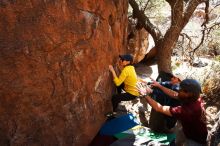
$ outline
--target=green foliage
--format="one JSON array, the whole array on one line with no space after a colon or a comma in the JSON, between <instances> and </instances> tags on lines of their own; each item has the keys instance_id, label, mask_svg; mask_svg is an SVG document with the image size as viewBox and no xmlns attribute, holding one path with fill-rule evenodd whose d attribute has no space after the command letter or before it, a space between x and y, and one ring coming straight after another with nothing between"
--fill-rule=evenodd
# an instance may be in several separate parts
<instances>
[{"instance_id":1,"label":"green foliage","mask_svg":"<svg viewBox=\"0 0 220 146\"><path fill-rule=\"evenodd\" d=\"M175 70L179 67L175 66L172 66L174 65L171 66L172 70Z\"/></svg>"},{"instance_id":2,"label":"green foliage","mask_svg":"<svg viewBox=\"0 0 220 146\"><path fill-rule=\"evenodd\" d=\"M220 62L220 55L216 56L215 56L214 60Z\"/></svg>"},{"instance_id":3,"label":"green foliage","mask_svg":"<svg viewBox=\"0 0 220 146\"><path fill-rule=\"evenodd\" d=\"M171 67L173 71L180 67L181 65L181 63L180 62L176 60L172 60L172 62Z\"/></svg>"},{"instance_id":4,"label":"green foliage","mask_svg":"<svg viewBox=\"0 0 220 146\"><path fill-rule=\"evenodd\" d=\"M218 37L218 40L220 38L220 29L218 27L214 28L214 30L213 30L213 35L215 35L216 37ZM219 41L219 40L218 41Z\"/></svg>"}]
</instances>

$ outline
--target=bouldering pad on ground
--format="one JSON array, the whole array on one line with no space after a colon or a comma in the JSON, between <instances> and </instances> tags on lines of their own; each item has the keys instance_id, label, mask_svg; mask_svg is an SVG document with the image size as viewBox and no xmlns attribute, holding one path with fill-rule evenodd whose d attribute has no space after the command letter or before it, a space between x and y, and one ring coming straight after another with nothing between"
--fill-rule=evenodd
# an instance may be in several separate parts
<instances>
[{"instance_id":1,"label":"bouldering pad on ground","mask_svg":"<svg viewBox=\"0 0 220 146\"><path fill-rule=\"evenodd\" d=\"M148 142L152 142L159 143L164 145L168 145L174 141L176 137L174 133L156 133L152 131L148 128L143 126L138 125L132 128L127 130L120 133L115 134L114 136L119 139L129 139L128 141L133 141L133 143L141 144L145 143L146 144ZM126 140L121 140L123 144ZM130 139L132 139L133 137L133 140ZM119 143L118 141L117 143Z\"/></svg>"},{"instance_id":2,"label":"bouldering pad on ground","mask_svg":"<svg viewBox=\"0 0 220 146\"><path fill-rule=\"evenodd\" d=\"M132 114L125 114L127 115L123 115L119 117L117 117L108 121L101 127L100 132L101 135L113 135L129 129L139 124L136 119Z\"/></svg>"}]
</instances>

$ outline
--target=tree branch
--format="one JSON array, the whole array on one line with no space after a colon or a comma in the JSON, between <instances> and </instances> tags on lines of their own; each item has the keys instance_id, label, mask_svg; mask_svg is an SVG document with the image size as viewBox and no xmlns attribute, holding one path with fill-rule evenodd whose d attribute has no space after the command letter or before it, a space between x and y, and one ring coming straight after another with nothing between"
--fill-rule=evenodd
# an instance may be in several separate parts
<instances>
[{"instance_id":1,"label":"tree branch","mask_svg":"<svg viewBox=\"0 0 220 146\"><path fill-rule=\"evenodd\" d=\"M206 5L205 10L205 20L203 24L200 26L206 26L204 25L208 24L209 20L209 1L205 2Z\"/></svg>"},{"instance_id":2,"label":"tree branch","mask_svg":"<svg viewBox=\"0 0 220 146\"><path fill-rule=\"evenodd\" d=\"M186 33L182 33L179 35L183 37L183 43L184 41L185 36L189 41L188 46L190 46L191 48L192 40L190 37L190 35L189 37Z\"/></svg>"},{"instance_id":3,"label":"tree branch","mask_svg":"<svg viewBox=\"0 0 220 146\"><path fill-rule=\"evenodd\" d=\"M204 28L202 31L202 37L200 43L193 49L194 50L189 53L193 52L191 53L194 53L191 55L194 55L195 51L199 49L199 47L203 44L205 37L205 33L207 29L207 26L206 25L209 21L209 14L208 16L209 12L209 1L206 1L205 4L206 4L205 11L205 20L201 26L205 27Z\"/></svg>"},{"instance_id":4,"label":"tree branch","mask_svg":"<svg viewBox=\"0 0 220 146\"><path fill-rule=\"evenodd\" d=\"M209 12L210 14L216 7L220 6L220 4L218 4L214 6Z\"/></svg>"},{"instance_id":5,"label":"tree branch","mask_svg":"<svg viewBox=\"0 0 220 146\"><path fill-rule=\"evenodd\" d=\"M171 9L171 24L172 28L174 26L180 27L179 26L183 28L182 24L183 22L183 0L174 0L176 1L172 1L172 4L170 1Z\"/></svg>"},{"instance_id":6,"label":"tree branch","mask_svg":"<svg viewBox=\"0 0 220 146\"><path fill-rule=\"evenodd\" d=\"M184 21L182 22L184 22L183 26L185 26L188 22L193 13L198 5L204 2L209 1L210 0L188 0L190 1L186 4L186 8L184 12L184 19L183 17Z\"/></svg>"},{"instance_id":7,"label":"tree branch","mask_svg":"<svg viewBox=\"0 0 220 146\"><path fill-rule=\"evenodd\" d=\"M162 34L158 28L152 24L148 18L149 17L146 17L143 11L139 10L138 4L137 4L135 0L129 0L129 3L133 9L133 17L134 19L137 18L139 23L143 24L142 25L145 29L147 31L151 34L155 42L157 42L160 38L161 40Z\"/></svg>"},{"instance_id":8,"label":"tree branch","mask_svg":"<svg viewBox=\"0 0 220 146\"><path fill-rule=\"evenodd\" d=\"M199 47L203 44L205 36L206 27L207 26L203 26L205 27L205 29L202 30L202 37L200 43L189 53L194 53L191 55L194 55L195 51L199 49Z\"/></svg>"},{"instance_id":9,"label":"tree branch","mask_svg":"<svg viewBox=\"0 0 220 146\"><path fill-rule=\"evenodd\" d=\"M213 24L213 25L208 28L208 33L206 34L209 34L212 29L217 26L220 26L220 22L216 23Z\"/></svg>"},{"instance_id":10,"label":"tree branch","mask_svg":"<svg viewBox=\"0 0 220 146\"><path fill-rule=\"evenodd\" d=\"M145 11L150 1L151 0L148 0L143 9L143 11Z\"/></svg>"}]
</instances>

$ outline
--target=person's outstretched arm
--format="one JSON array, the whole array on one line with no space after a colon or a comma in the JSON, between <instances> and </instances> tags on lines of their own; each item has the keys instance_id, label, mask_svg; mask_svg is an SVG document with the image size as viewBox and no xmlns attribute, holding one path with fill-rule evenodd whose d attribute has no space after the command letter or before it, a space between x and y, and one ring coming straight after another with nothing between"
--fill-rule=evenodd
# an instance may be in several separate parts
<instances>
[{"instance_id":1,"label":"person's outstretched arm","mask_svg":"<svg viewBox=\"0 0 220 146\"><path fill-rule=\"evenodd\" d=\"M169 116L173 116L172 115L169 109L170 109L170 106L163 106L159 103L157 102L149 96L147 96L145 97L148 103L150 104L152 108L158 112L162 113Z\"/></svg>"},{"instance_id":2,"label":"person's outstretched arm","mask_svg":"<svg viewBox=\"0 0 220 146\"><path fill-rule=\"evenodd\" d=\"M158 88L164 92L164 93L173 98L178 99L178 92L172 90L168 88L167 88L154 80L153 79L153 83L151 85Z\"/></svg>"}]
</instances>

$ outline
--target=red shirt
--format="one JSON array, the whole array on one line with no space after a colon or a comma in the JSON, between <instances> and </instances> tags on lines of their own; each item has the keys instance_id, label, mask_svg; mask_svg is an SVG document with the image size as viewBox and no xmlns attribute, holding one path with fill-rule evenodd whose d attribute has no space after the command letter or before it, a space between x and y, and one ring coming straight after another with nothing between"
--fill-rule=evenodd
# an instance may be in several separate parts
<instances>
[{"instance_id":1,"label":"red shirt","mask_svg":"<svg viewBox=\"0 0 220 146\"><path fill-rule=\"evenodd\" d=\"M205 112L203 106L203 104L201 99L200 97L197 101L185 104L184 104L181 106L174 107L170 107L170 111L173 117L177 118L181 123L182 125L183 131L186 137L195 141L202 144L207 142L206 141L206 140L208 132L206 122Z\"/></svg>"}]
</instances>

